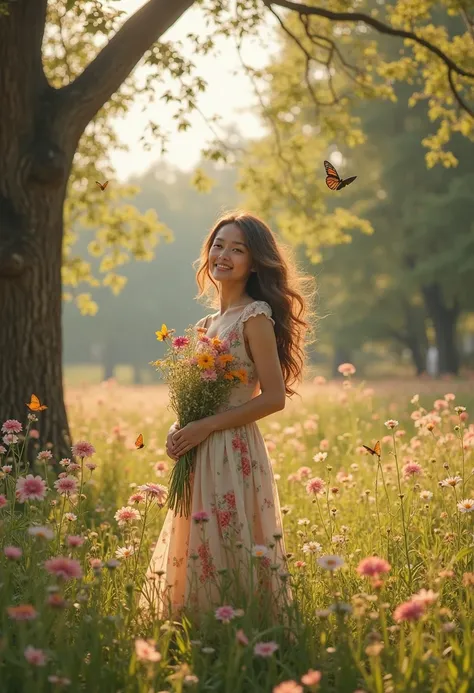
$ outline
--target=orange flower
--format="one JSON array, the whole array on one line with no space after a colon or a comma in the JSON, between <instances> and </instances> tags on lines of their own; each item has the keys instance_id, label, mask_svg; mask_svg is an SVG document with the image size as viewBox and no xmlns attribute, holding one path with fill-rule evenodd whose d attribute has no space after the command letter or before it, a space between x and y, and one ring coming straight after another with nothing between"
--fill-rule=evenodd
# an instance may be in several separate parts
<instances>
[{"instance_id":1,"label":"orange flower","mask_svg":"<svg viewBox=\"0 0 474 693\"><path fill-rule=\"evenodd\" d=\"M239 379L240 381L241 382L246 384L248 381L248 376L247 372L243 367L239 369L232 372L235 378Z\"/></svg>"},{"instance_id":2,"label":"orange flower","mask_svg":"<svg viewBox=\"0 0 474 693\"><path fill-rule=\"evenodd\" d=\"M197 355L197 360L199 368L207 370L213 368L214 366L214 358L212 355L205 353Z\"/></svg>"},{"instance_id":3,"label":"orange flower","mask_svg":"<svg viewBox=\"0 0 474 693\"><path fill-rule=\"evenodd\" d=\"M222 354L217 357L218 366L219 365L224 368L227 363L231 363L234 359L234 357L230 354Z\"/></svg>"},{"instance_id":4,"label":"orange flower","mask_svg":"<svg viewBox=\"0 0 474 693\"><path fill-rule=\"evenodd\" d=\"M234 375L233 372L229 372L224 375L224 379L228 380L232 380L234 379Z\"/></svg>"},{"instance_id":5,"label":"orange flower","mask_svg":"<svg viewBox=\"0 0 474 693\"><path fill-rule=\"evenodd\" d=\"M32 605L28 604L22 604L24 605L13 606L7 607L7 611L8 615L12 620L21 621L32 620L36 618L38 614L36 610Z\"/></svg>"},{"instance_id":6,"label":"orange flower","mask_svg":"<svg viewBox=\"0 0 474 693\"><path fill-rule=\"evenodd\" d=\"M214 348L218 348L222 343L220 339L217 337L213 337L215 338L211 338L211 343Z\"/></svg>"}]
</instances>

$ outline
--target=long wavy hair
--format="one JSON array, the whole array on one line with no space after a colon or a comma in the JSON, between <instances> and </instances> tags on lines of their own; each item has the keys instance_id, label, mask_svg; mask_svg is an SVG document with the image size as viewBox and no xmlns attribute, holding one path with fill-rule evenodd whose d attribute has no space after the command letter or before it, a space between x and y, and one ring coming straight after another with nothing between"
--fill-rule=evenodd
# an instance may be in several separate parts
<instances>
[{"instance_id":1,"label":"long wavy hair","mask_svg":"<svg viewBox=\"0 0 474 693\"><path fill-rule=\"evenodd\" d=\"M260 218L245 211L238 210L223 214L216 222L203 243L199 257L194 264L198 266L196 276L199 291L196 298L208 298L214 307L218 304L219 288L212 276L209 265L209 253L218 232L225 225L234 224L242 231L249 249L254 270L250 275L245 288L247 294L255 300L265 301L271 306L275 327L276 342L287 395L292 396L296 392L291 386L301 381L306 357L305 344L309 344L310 325L309 320L311 313L310 306L314 291L314 278L303 274L298 270L289 250L278 243L273 232Z\"/></svg>"}]
</instances>

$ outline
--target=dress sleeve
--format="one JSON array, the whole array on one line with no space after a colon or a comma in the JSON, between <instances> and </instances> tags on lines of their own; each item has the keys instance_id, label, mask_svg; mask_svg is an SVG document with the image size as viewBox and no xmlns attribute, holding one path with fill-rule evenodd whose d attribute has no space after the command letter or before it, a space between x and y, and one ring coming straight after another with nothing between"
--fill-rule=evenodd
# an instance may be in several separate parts
<instances>
[{"instance_id":1,"label":"dress sleeve","mask_svg":"<svg viewBox=\"0 0 474 693\"><path fill-rule=\"evenodd\" d=\"M206 316L202 318L196 323L194 327L197 329L198 328L206 328L208 319L210 316L211 315L206 315Z\"/></svg>"},{"instance_id":2,"label":"dress sleeve","mask_svg":"<svg viewBox=\"0 0 474 693\"><path fill-rule=\"evenodd\" d=\"M251 317L261 314L264 314L275 326L275 322L272 317L272 310L270 306L267 302L263 301L255 301L247 306L244 310L242 314L242 323L244 323Z\"/></svg>"}]
</instances>

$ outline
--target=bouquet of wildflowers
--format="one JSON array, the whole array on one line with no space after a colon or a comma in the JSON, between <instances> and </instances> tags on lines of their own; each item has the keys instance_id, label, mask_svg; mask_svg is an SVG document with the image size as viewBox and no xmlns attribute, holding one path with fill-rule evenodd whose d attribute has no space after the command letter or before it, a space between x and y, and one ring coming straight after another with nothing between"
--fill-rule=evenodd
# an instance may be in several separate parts
<instances>
[{"instance_id":1,"label":"bouquet of wildflowers","mask_svg":"<svg viewBox=\"0 0 474 693\"><path fill-rule=\"evenodd\" d=\"M170 330L164 325L156 333L157 339L168 343L168 349L163 359L151 363L161 373L169 388L170 406L176 414L180 429L192 422L212 415L227 401L233 387L238 383L247 381L247 373L230 353L228 342L216 338L207 338L204 328L188 327L184 336L173 337L174 330ZM192 490L191 479L195 458L195 448L182 456L175 465L171 473L168 494L168 506L188 518L191 511Z\"/></svg>"}]
</instances>

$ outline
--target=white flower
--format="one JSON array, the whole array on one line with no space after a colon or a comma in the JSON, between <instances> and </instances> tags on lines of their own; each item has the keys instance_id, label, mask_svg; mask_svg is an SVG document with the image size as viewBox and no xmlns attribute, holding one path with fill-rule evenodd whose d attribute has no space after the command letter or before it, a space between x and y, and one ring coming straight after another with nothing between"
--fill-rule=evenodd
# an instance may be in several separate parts
<instances>
[{"instance_id":1,"label":"white flower","mask_svg":"<svg viewBox=\"0 0 474 693\"><path fill-rule=\"evenodd\" d=\"M268 553L268 549L266 546L262 545L254 545L252 549L252 554L254 557L261 558L266 557Z\"/></svg>"},{"instance_id":2,"label":"white flower","mask_svg":"<svg viewBox=\"0 0 474 693\"><path fill-rule=\"evenodd\" d=\"M318 462L324 462L327 457L327 452L319 452L313 456L313 461Z\"/></svg>"},{"instance_id":3,"label":"white flower","mask_svg":"<svg viewBox=\"0 0 474 693\"><path fill-rule=\"evenodd\" d=\"M431 491L427 490L422 490L419 495L422 500L429 501L432 499L433 495L433 494Z\"/></svg>"},{"instance_id":4,"label":"white flower","mask_svg":"<svg viewBox=\"0 0 474 693\"><path fill-rule=\"evenodd\" d=\"M303 545L302 549L304 553L309 553L313 554L317 553L321 551L322 545L315 541L309 541Z\"/></svg>"},{"instance_id":5,"label":"white flower","mask_svg":"<svg viewBox=\"0 0 474 693\"><path fill-rule=\"evenodd\" d=\"M342 567L345 563L344 559L342 557L334 555L323 556L318 558L317 563L323 568L327 570L333 571L338 569Z\"/></svg>"},{"instance_id":6,"label":"white flower","mask_svg":"<svg viewBox=\"0 0 474 693\"><path fill-rule=\"evenodd\" d=\"M384 425L388 428L391 429L398 427L399 423L398 421L393 419L390 419L386 421Z\"/></svg>"},{"instance_id":7,"label":"white flower","mask_svg":"<svg viewBox=\"0 0 474 693\"><path fill-rule=\"evenodd\" d=\"M470 498L472 499L465 499L460 501L457 505L459 512L464 513L469 513L474 511L474 499Z\"/></svg>"},{"instance_id":8,"label":"white flower","mask_svg":"<svg viewBox=\"0 0 474 693\"><path fill-rule=\"evenodd\" d=\"M127 545L129 546L118 547L115 553L115 556L119 559L124 559L128 558L134 554L135 552L135 547L132 545Z\"/></svg>"}]
</instances>

